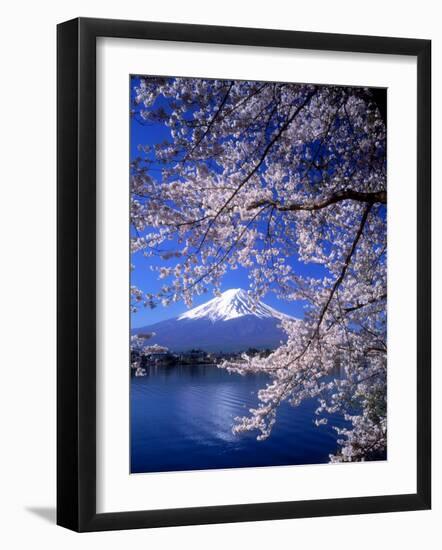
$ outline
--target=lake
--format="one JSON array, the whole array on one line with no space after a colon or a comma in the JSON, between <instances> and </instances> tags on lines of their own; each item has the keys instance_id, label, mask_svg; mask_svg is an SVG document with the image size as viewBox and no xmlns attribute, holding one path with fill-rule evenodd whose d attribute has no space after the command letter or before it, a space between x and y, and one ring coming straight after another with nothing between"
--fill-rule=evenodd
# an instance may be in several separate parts
<instances>
[{"instance_id":1,"label":"lake","mask_svg":"<svg viewBox=\"0 0 442 550\"><path fill-rule=\"evenodd\" d=\"M146 376L131 378L131 473L173 471L325 463L329 461L329 454L336 451L337 434L330 425L315 426L313 422L318 401L309 399L294 409L286 403L281 406L270 438L260 442L256 441L256 432L234 435L231 430L234 417L246 415L249 408L257 405L256 391L265 385L266 378L261 375L242 376L229 373L212 365L197 365L193 366L151 367ZM342 425L342 421L333 418L335 424Z\"/></svg>"}]
</instances>

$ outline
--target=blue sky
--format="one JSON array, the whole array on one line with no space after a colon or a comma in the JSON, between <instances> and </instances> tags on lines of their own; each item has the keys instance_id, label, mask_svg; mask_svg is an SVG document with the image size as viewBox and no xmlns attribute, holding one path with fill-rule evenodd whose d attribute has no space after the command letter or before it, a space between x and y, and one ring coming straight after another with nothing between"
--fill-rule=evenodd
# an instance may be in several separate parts
<instances>
[{"instance_id":1,"label":"blue sky","mask_svg":"<svg viewBox=\"0 0 442 550\"><path fill-rule=\"evenodd\" d=\"M131 118L130 129L130 155L132 160L141 155L138 149L138 144L151 145L171 138L168 128L161 124L144 124L137 118ZM145 257L140 253L132 255L131 261L135 268L131 273L131 283L144 291L154 293L160 290L165 281L157 279L157 273L151 270L151 265L160 265L159 260ZM138 312L132 315L131 324L133 328L148 325L177 316L187 309L184 303L181 301L166 307L160 305L153 309L141 307ZM303 317L305 305L301 302L288 302L280 300L271 292L262 300L269 305L287 314L297 317ZM249 288L249 281L247 272L243 267L236 270L228 272L222 282L222 292L231 288ZM306 276L320 277L324 275L324 269L318 265L307 265L301 262L296 257L291 259L291 265L299 275ZM193 308L215 297L209 286L209 293L195 298ZM149 174L155 179L161 176L154 170ZM132 88L137 79L133 78L131 84Z\"/></svg>"},{"instance_id":2,"label":"blue sky","mask_svg":"<svg viewBox=\"0 0 442 550\"><path fill-rule=\"evenodd\" d=\"M136 266L131 275L131 284L135 285L145 291L154 293L160 290L165 280L158 280L156 272L151 271L150 267L153 263L152 258L147 258L138 253L132 256L132 263ZM177 316L187 309L186 305L181 301L166 307L159 305L155 309L145 308L140 308L138 312L132 315L131 323L133 328L151 324ZM262 300L267 304L282 312L299 318L303 317L304 307L303 302L288 302L279 299L271 292ZM221 290L225 291L231 288L242 288L246 290L249 286L249 282L247 270L239 267L236 271L228 271L223 279ZM323 274L322 268L318 266L308 266L295 260L297 273L308 276ZM193 308L213 298L210 286L207 294L194 298Z\"/></svg>"}]
</instances>

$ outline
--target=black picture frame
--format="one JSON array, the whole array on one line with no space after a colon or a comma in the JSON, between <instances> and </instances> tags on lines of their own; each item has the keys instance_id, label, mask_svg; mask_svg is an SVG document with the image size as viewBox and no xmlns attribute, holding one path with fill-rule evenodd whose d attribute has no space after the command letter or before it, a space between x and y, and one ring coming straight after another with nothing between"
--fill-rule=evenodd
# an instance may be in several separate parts
<instances>
[{"instance_id":1,"label":"black picture frame","mask_svg":"<svg viewBox=\"0 0 442 550\"><path fill-rule=\"evenodd\" d=\"M79 18L58 25L57 130L58 227L57 306L58 323L57 354L57 524L78 532L311 517L430 509L431 504L431 436L430 309L431 141L431 40L348 35L150 22ZM366 497L235 505L109 513L96 513L96 251L96 37L109 37L219 44L294 48L342 52L392 54L417 57L417 358L417 451L417 493Z\"/></svg>"}]
</instances>

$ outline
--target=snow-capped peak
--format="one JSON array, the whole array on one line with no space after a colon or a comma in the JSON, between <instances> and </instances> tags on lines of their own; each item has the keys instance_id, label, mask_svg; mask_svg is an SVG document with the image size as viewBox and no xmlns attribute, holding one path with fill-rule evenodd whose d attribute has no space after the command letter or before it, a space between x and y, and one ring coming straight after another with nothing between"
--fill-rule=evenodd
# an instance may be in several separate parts
<instances>
[{"instance_id":1,"label":"snow-capped peak","mask_svg":"<svg viewBox=\"0 0 442 550\"><path fill-rule=\"evenodd\" d=\"M259 301L252 300L246 291L238 288L236 289L230 289L224 292L219 296L197 307L190 310L178 317L178 320L191 319L200 319L205 318L214 321L225 321L244 316L251 315L262 318L292 319L291 317L282 313Z\"/></svg>"}]
</instances>

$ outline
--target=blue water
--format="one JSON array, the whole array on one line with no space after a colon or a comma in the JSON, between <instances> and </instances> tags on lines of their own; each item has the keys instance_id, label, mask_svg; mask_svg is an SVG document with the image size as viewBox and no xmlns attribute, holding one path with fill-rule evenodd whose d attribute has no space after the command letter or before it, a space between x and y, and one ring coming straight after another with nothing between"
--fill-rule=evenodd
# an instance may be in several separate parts
<instances>
[{"instance_id":1,"label":"blue water","mask_svg":"<svg viewBox=\"0 0 442 550\"><path fill-rule=\"evenodd\" d=\"M270 438L260 442L256 441L256 433L234 435L231 430L234 417L246 415L249 408L257 405L256 392L265 385L266 377L254 375L241 376L229 373L214 366L200 366L153 367L145 377L134 377L131 381L131 473L247 467L325 463L329 461L329 454L335 452L337 435L330 425L316 427L313 423L317 401L309 400L294 408L285 403L281 406ZM343 425L338 419L334 419L334 424Z\"/></svg>"}]
</instances>

